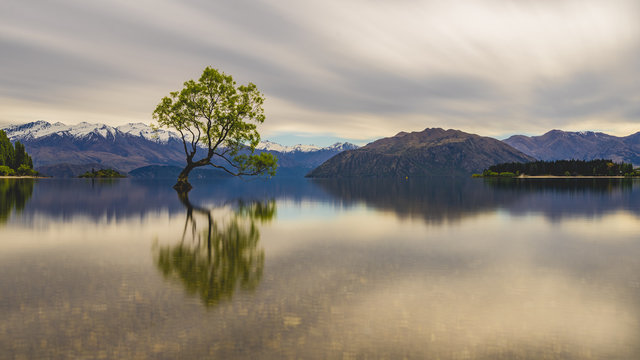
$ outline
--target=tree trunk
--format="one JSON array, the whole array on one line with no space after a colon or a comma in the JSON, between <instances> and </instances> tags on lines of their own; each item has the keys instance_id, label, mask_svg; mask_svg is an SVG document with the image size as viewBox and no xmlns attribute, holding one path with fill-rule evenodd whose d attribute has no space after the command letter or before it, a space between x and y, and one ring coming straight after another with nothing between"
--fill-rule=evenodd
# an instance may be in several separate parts
<instances>
[{"instance_id":1,"label":"tree trunk","mask_svg":"<svg viewBox=\"0 0 640 360\"><path fill-rule=\"evenodd\" d=\"M187 164L187 165L182 171L179 175L178 178L177 182L173 187L174 189L180 193L184 193L189 192L192 188L191 184L188 181L188 176L190 172L194 167L192 164Z\"/></svg>"}]
</instances>

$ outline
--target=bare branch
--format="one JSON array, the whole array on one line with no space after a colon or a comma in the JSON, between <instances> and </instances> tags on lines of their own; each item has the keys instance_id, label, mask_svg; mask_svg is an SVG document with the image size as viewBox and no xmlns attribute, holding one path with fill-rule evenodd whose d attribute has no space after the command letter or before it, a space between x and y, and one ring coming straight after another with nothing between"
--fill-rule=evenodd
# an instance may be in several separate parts
<instances>
[{"instance_id":1,"label":"bare branch","mask_svg":"<svg viewBox=\"0 0 640 360\"><path fill-rule=\"evenodd\" d=\"M230 174L234 176L239 176L242 174L238 173L235 173L231 171L225 167L220 165L216 165L210 162L207 164L210 165L216 168L221 169Z\"/></svg>"},{"instance_id":2,"label":"bare branch","mask_svg":"<svg viewBox=\"0 0 640 360\"><path fill-rule=\"evenodd\" d=\"M214 154L216 155L228 162L230 165L237 169L239 169L239 167L235 164L232 161L222 154Z\"/></svg>"},{"instance_id":3,"label":"bare branch","mask_svg":"<svg viewBox=\"0 0 640 360\"><path fill-rule=\"evenodd\" d=\"M218 141L214 149L218 147L226 138L228 134L231 129L233 121L232 120L228 120L224 125L223 127L223 131L224 133L220 136Z\"/></svg>"},{"instance_id":4,"label":"bare branch","mask_svg":"<svg viewBox=\"0 0 640 360\"><path fill-rule=\"evenodd\" d=\"M197 134L198 132L197 139L195 142L195 146L196 144L196 147L199 142L201 138L201 131L199 126L196 126Z\"/></svg>"},{"instance_id":5,"label":"bare branch","mask_svg":"<svg viewBox=\"0 0 640 360\"><path fill-rule=\"evenodd\" d=\"M261 174L263 172L258 170L253 172L239 172L235 173L223 166L214 164L210 162L207 164L210 165L216 168L221 169L234 176L253 176Z\"/></svg>"},{"instance_id":6,"label":"bare branch","mask_svg":"<svg viewBox=\"0 0 640 360\"><path fill-rule=\"evenodd\" d=\"M183 133L182 129L179 128L177 129L181 136L184 148L185 154L188 158L189 157L189 153L187 147L187 143L185 138L185 134Z\"/></svg>"}]
</instances>

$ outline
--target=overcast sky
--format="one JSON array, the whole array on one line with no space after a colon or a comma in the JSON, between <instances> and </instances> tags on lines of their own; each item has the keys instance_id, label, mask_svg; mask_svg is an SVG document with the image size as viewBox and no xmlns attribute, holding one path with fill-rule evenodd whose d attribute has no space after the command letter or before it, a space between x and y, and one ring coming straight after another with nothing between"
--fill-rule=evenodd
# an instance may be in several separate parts
<instances>
[{"instance_id":1,"label":"overcast sky","mask_svg":"<svg viewBox=\"0 0 640 360\"><path fill-rule=\"evenodd\" d=\"M245 0L223 1L201 0L177 1L150 0L124 1L25 1L0 0L0 126L42 120L71 124L86 121L118 125L130 122L152 123L151 113L162 97L181 88L184 81L197 77L208 64L233 76L239 83L254 82L265 95L267 119L260 129L264 138L287 143L315 143L322 146L340 138L362 143L376 138L432 127L452 128L499 138L518 133L537 135L552 129L602 131L619 136L640 131L640 3L636 0L470 0L466 1L372 0Z\"/></svg>"}]
</instances>

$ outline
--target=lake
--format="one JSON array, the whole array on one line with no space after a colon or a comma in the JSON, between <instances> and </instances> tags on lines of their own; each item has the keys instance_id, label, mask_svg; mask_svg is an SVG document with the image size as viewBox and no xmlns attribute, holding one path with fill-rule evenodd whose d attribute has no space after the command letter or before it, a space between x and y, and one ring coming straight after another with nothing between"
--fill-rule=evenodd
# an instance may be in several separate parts
<instances>
[{"instance_id":1,"label":"lake","mask_svg":"<svg viewBox=\"0 0 640 360\"><path fill-rule=\"evenodd\" d=\"M38 179L0 179L0 359L70 358L103 359L327 359L640 359L640 182L631 179L493 180L457 178L419 179L312 180L304 179L195 180L189 196L179 196L171 187L172 181L123 179L110 181Z\"/></svg>"}]
</instances>

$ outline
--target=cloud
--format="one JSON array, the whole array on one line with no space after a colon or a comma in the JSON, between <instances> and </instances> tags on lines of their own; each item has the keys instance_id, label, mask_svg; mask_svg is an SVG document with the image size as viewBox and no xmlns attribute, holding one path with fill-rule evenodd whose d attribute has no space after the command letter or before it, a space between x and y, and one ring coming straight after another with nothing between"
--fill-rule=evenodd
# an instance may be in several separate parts
<instances>
[{"instance_id":1,"label":"cloud","mask_svg":"<svg viewBox=\"0 0 640 360\"><path fill-rule=\"evenodd\" d=\"M262 128L266 135L291 131L366 139L434 126L474 131L487 135L543 132L549 129L594 126L619 135L638 125L639 88L632 80L639 78L640 41L639 6L633 1L525 1L493 0L444 2L409 0L391 2L356 0L333 2L314 0L302 2L276 0L248 1L104 1L86 2L63 0L55 2L5 2L0 7L0 123L36 120L33 109L41 109L45 120L47 107L66 123L97 119L118 125L124 118L150 123L150 113L163 95L180 88L185 79L196 78L207 64L233 75L239 83L255 82L267 97L268 120Z\"/></svg>"}]
</instances>

